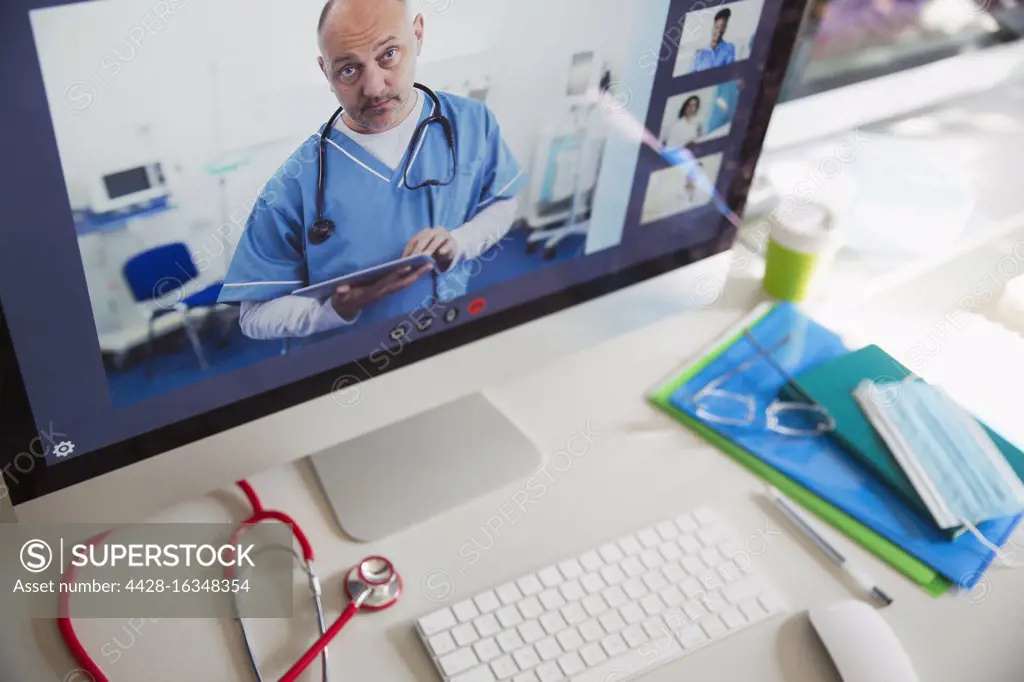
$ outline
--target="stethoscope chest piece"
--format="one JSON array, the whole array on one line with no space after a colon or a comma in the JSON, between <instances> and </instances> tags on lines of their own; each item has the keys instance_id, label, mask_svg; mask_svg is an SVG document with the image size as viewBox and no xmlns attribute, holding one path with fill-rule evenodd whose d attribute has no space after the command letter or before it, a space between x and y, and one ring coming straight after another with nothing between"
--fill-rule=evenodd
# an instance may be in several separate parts
<instances>
[{"instance_id":1,"label":"stethoscope chest piece","mask_svg":"<svg viewBox=\"0 0 1024 682\"><path fill-rule=\"evenodd\" d=\"M401 578L389 560L377 556L366 558L350 570L345 579L345 590L351 602L360 604L360 608L372 611L385 609L395 604L402 595L403 585Z\"/></svg>"},{"instance_id":2,"label":"stethoscope chest piece","mask_svg":"<svg viewBox=\"0 0 1024 682\"><path fill-rule=\"evenodd\" d=\"M309 242L313 245L323 244L333 235L335 228L333 221L326 219L319 219L309 228L308 235Z\"/></svg>"}]
</instances>

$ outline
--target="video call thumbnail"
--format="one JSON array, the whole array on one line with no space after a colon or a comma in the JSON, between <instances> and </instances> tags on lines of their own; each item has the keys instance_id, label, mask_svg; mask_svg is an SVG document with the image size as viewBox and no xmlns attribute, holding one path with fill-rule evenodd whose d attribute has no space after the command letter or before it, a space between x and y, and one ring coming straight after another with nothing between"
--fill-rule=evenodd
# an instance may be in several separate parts
<instances>
[{"instance_id":1,"label":"video call thumbnail","mask_svg":"<svg viewBox=\"0 0 1024 682\"><path fill-rule=\"evenodd\" d=\"M687 212L708 204L711 200L723 159L723 154L717 153L696 160L696 167L672 166L650 174L640 222L645 225Z\"/></svg>"},{"instance_id":2,"label":"video call thumbnail","mask_svg":"<svg viewBox=\"0 0 1024 682\"><path fill-rule=\"evenodd\" d=\"M668 99L660 133L660 139L666 146L675 148L688 146L721 138L729 135L742 89L741 81L730 81L677 95Z\"/></svg>"},{"instance_id":3,"label":"video call thumbnail","mask_svg":"<svg viewBox=\"0 0 1024 682\"><path fill-rule=\"evenodd\" d=\"M686 14L674 70L675 77L722 67L748 59L752 53L754 38L760 21L764 0L743 0L693 11Z\"/></svg>"}]
</instances>

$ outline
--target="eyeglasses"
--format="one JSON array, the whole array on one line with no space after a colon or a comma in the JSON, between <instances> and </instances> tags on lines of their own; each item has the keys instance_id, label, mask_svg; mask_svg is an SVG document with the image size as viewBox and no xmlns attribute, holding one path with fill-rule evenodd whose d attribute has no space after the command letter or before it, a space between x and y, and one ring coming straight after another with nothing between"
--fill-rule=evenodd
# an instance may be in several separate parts
<instances>
[{"instance_id":1,"label":"eyeglasses","mask_svg":"<svg viewBox=\"0 0 1024 682\"><path fill-rule=\"evenodd\" d=\"M827 410L801 391L786 371L771 357L772 353L785 346L790 338L788 334L768 350L762 348L748 331L743 333L756 350L756 354L739 365L712 380L690 398L698 417L707 422L726 426L745 427L754 427L758 421L758 406L754 396L738 393L720 388L730 380L747 371L759 361L763 359L809 402L794 402L775 399L764 410L764 429L787 436L802 437L818 436L834 430L835 422Z\"/></svg>"}]
</instances>

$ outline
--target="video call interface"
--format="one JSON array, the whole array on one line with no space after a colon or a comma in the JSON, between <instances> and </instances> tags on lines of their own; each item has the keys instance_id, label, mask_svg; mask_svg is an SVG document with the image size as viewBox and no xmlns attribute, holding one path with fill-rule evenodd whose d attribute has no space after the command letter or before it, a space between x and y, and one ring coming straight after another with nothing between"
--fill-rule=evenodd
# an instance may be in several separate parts
<instances>
[{"instance_id":1,"label":"video call interface","mask_svg":"<svg viewBox=\"0 0 1024 682\"><path fill-rule=\"evenodd\" d=\"M353 44L344 1L324 13L322 0L114 0L47 5L38 0L23 25L3 29L30 31L42 81L24 85L44 94L59 166L41 169L67 199L43 226L24 227L2 258L10 274L0 292L36 423L61 432L75 447L46 455L52 465L359 360L368 380L409 343L711 239L724 228L712 197L732 184L781 0L706 2L699 0L380 0L374 15L391 31L374 45ZM666 148L687 148L698 168L667 165L622 120L647 129ZM52 281L45 292L12 283L42 262ZM45 294L49 317L63 319L61 334L42 338L35 331ZM325 161L322 201L317 192L321 144ZM328 130L325 124L341 104L345 111Z\"/></svg>"}]
</instances>

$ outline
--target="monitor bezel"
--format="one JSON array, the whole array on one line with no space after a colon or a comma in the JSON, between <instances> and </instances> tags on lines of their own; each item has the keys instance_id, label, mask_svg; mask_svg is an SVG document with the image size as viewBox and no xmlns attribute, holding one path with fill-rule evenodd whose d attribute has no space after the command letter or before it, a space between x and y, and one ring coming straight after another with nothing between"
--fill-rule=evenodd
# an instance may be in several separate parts
<instances>
[{"instance_id":1,"label":"monitor bezel","mask_svg":"<svg viewBox=\"0 0 1024 682\"><path fill-rule=\"evenodd\" d=\"M37 424L31 410L3 307L0 301L0 394L5 398L0 414L0 470L9 499L16 506L89 480L331 393L340 373L359 377L358 368L369 360L365 357L269 391L100 449L51 467L41 460L24 473L12 465L37 435ZM736 229L723 217L721 230L709 242L668 253L572 287L407 343L378 376L622 289L729 250L736 236ZM741 143L737 173L724 194L729 206L742 213L773 110L775 106L798 33L807 0L782 0L748 127ZM725 4L718 1L701 6Z\"/></svg>"}]
</instances>

